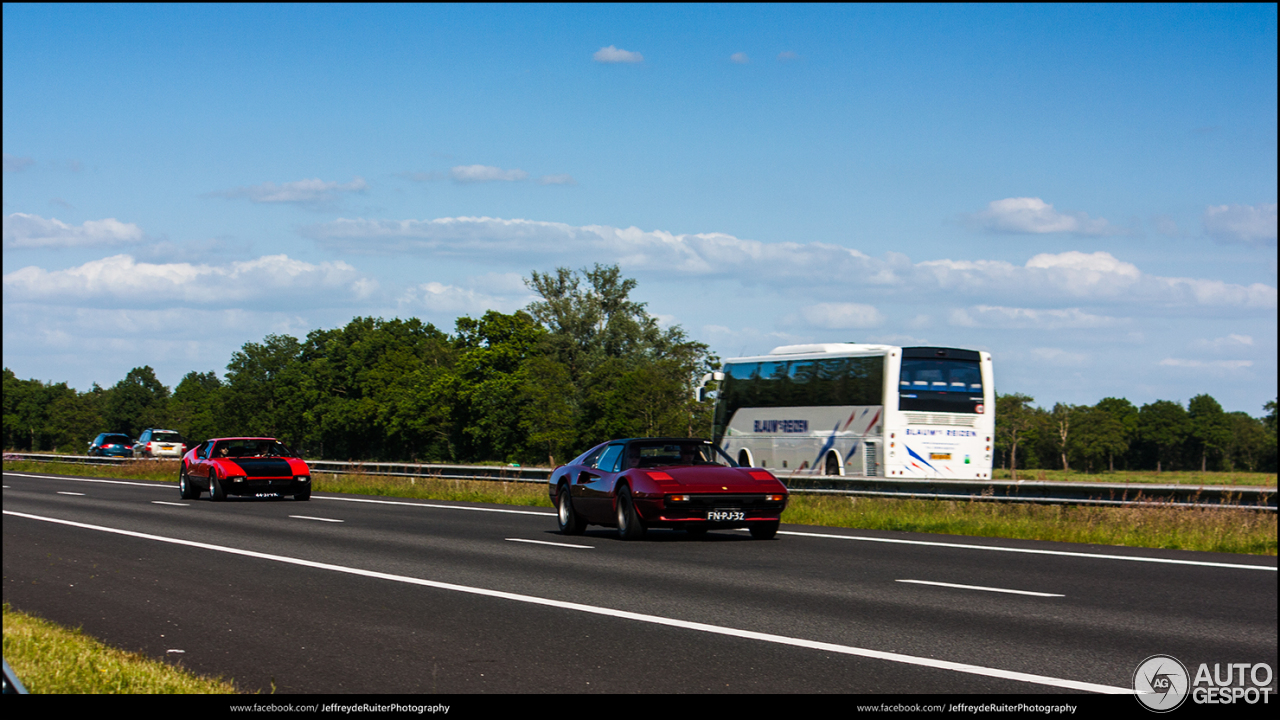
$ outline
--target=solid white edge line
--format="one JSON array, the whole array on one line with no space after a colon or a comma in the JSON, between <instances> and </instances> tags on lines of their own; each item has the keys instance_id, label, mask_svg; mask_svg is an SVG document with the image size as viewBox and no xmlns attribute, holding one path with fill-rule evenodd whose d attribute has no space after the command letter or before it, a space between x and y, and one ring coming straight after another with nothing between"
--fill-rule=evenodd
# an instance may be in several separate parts
<instances>
[{"instance_id":1,"label":"solid white edge line","mask_svg":"<svg viewBox=\"0 0 1280 720\"><path fill-rule=\"evenodd\" d=\"M571 548L594 549L594 546L589 546L538 540L518 538L505 538L506 541L525 543L537 544L554 546Z\"/></svg>"},{"instance_id":2,"label":"solid white edge line","mask_svg":"<svg viewBox=\"0 0 1280 720\"><path fill-rule=\"evenodd\" d=\"M905 579L899 579L895 582L937 586L962 589L978 590L985 591L1043 597L1065 597L1065 595L1059 594L1039 592L1008 589L949 583L932 581Z\"/></svg>"},{"instance_id":3,"label":"solid white edge line","mask_svg":"<svg viewBox=\"0 0 1280 720\"><path fill-rule=\"evenodd\" d=\"M35 475L7 471L2 474L8 476L23 477L39 479L67 480L69 481L114 484L137 486L170 490L173 488L174 483L168 481L146 482L140 482L94 478L60 476L52 475ZM157 484L162 482L166 484Z\"/></svg>"},{"instance_id":4,"label":"solid white edge line","mask_svg":"<svg viewBox=\"0 0 1280 720\"><path fill-rule=\"evenodd\" d=\"M440 509L463 510L512 514L520 514L553 517L556 513L547 511L537 511L435 504L416 502L383 500L316 495L311 495L312 500L327 500L433 508ZM50 479L128 485L172 490L174 484L167 481L159 481L152 483L50 475L36 475L5 471L4 475L42 479Z\"/></svg>"},{"instance_id":5,"label":"solid white edge line","mask_svg":"<svg viewBox=\"0 0 1280 720\"><path fill-rule=\"evenodd\" d=\"M85 493L72 492L66 491L56 491L56 494L59 494L73 496L85 496Z\"/></svg>"},{"instance_id":6,"label":"solid white edge line","mask_svg":"<svg viewBox=\"0 0 1280 720\"><path fill-rule=\"evenodd\" d=\"M312 520L335 523L341 523L345 522L345 520L324 518L309 516L289 515L290 518Z\"/></svg>"},{"instance_id":7,"label":"solid white edge line","mask_svg":"<svg viewBox=\"0 0 1280 720\"><path fill-rule=\"evenodd\" d=\"M390 574L204 543L4 510L3 515L18 517L226 553L360 576L551 607L616 618L809 649L1009 680L1105 694L1133 694L1132 689L1044 676L854 647L662 617L614 609Z\"/></svg>"},{"instance_id":8,"label":"solid white edge line","mask_svg":"<svg viewBox=\"0 0 1280 720\"><path fill-rule=\"evenodd\" d=\"M1277 571L1277 567L1270 566L1199 561L1120 555L1005 547L886 538L790 531L779 530L778 534L808 537L915 545L937 547L1062 556L1095 559L1125 560L1130 561L1256 570Z\"/></svg>"}]
</instances>

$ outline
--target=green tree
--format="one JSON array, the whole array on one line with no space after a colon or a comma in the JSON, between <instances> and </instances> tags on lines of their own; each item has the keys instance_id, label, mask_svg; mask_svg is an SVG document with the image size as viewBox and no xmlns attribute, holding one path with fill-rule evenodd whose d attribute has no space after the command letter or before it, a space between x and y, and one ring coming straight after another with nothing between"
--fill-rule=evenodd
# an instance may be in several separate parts
<instances>
[{"instance_id":1,"label":"green tree","mask_svg":"<svg viewBox=\"0 0 1280 720\"><path fill-rule=\"evenodd\" d=\"M1095 406L1098 410L1106 413L1119 423L1120 431L1108 450L1108 468L1111 473L1115 471L1115 455L1126 456L1138 435L1139 411L1128 399L1109 397L1102 400Z\"/></svg>"},{"instance_id":2,"label":"green tree","mask_svg":"<svg viewBox=\"0 0 1280 720\"><path fill-rule=\"evenodd\" d=\"M1056 403L1050 415L1054 434L1056 440L1055 447L1061 459L1062 470L1069 470L1068 456L1071 445L1071 430L1078 414L1078 407L1063 403Z\"/></svg>"},{"instance_id":3,"label":"green tree","mask_svg":"<svg viewBox=\"0 0 1280 720\"><path fill-rule=\"evenodd\" d=\"M306 424L303 414L306 408L306 400L298 391L302 385L305 372L298 361L300 342L291 336L271 334L261 343L247 343L234 353L227 367L223 412L218 424L229 434L251 436L269 436L281 439L290 445L299 444L306 436Z\"/></svg>"},{"instance_id":4,"label":"green tree","mask_svg":"<svg viewBox=\"0 0 1280 720\"><path fill-rule=\"evenodd\" d=\"M47 430L48 440L51 447L68 454L84 454L88 445L100 431L103 424L103 418L101 410L102 389L95 384L93 390L87 393L79 393L60 383L61 390L50 405Z\"/></svg>"},{"instance_id":5,"label":"green tree","mask_svg":"<svg viewBox=\"0 0 1280 720\"><path fill-rule=\"evenodd\" d=\"M577 395L572 384L568 368L557 360L545 355L534 355L521 367L519 386L522 390L521 402L524 407L520 428L526 433L529 446L545 450L549 465L556 466L558 457L564 459L574 446Z\"/></svg>"},{"instance_id":6,"label":"green tree","mask_svg":"<svg viewBox=\"0 0 1280 720\"><path fill-rule=\"evenodd\" d=\"M299 379L294 392L307 425L306 445L325 457L373 459L397 459L424 456L430 459L451 458L449 446L448 409L442 410L435 387L441 376L448 374L453 362L450 338L434 327L419 320L357 318L341 328L312 331L302 345L298 355Z\"/></svg>"},{"instance_id":7,"label":"green tree","mask_svg":"<svg viewBox=\"0 0 1280 720\"><path fill-rule=\"evenodd\" d=\"M464 317L458 319L455 346L458 353L455 367L454 414L459 443L468 457L512 460L530 456L526 435L521 430L525 395L519 385L522 375L519 371L538 346L545 331L536 324L531 316L522 311L507 315L489 310L480 320Z\"/></svg>"},{"instance_id":8,"label":"green tree","mask_svg":"<svg viewBox=\"0 0 1280 720\"><path fill-rule=\"evenodd\" d=\"M701 375L714 369L716 361L705 344L690 340L679 326L662 329L643 303L630 299L637 281L623 278L616 266L597 265L578 273L562 267L549 274L534 272L525 283L542 298L526 306L529 313L547 333L540 352L565 369L573 395L562 404L577 415L575 434L578 447L611 437L627 435L707 435L710 431L710 417L693 398L693 390ZM570 434L562 425L555 425L555 435L561 443Z\"/></svg>"},{"instance_id":9,"label":"green tree","mask_svg":"<svg viewBox=\"0 0 1280 720\"><path fill-rule=\"evenodd\" d=\"M193 371L186 374L175 388L170 399L169 414L173 427L189 441L199 441L228 434L221 431L219 422L223 414L223 398L224 386L217 374L211 371L203 373Z\"/></svg>"},{"instance_id":10,"label":"green tree","mask_svg":"<svg viewBox=\"0 0 1280 720\"><path fill-rule=\"evenodd\" d=\"M1277 404L1275 399L1264 404L1265 415L1262 419L1263 428L1266 434L1263 444L1262 452L1260 456L1258 470L1266 472L1276 472L1278 463L1277 453L1278 449L1277 442Z\"/></svg>"},{"instance_id":11,"label":"green tree","mask_svg":"<svg viewBox=\"0 0 1280 720\"><path fill-rule=\"evenodd\" d=\"M1105 458L1111 459L1116 454L1123 454L1128 447L1122 422L1112 413L1099 406L1090 407L1079 407L1076 411L1074 427L1071 437L1072 452L1085 463L1087 472L1092 472L1094 463L1100 463ZM1113 459L1109 464L1113 469Z\"/></svg>"},{"instance_id":12,"label":"green tree","mask_svg":"<svg viewBox=\"0 0 1280 720\"><path fill-rule=\"evenodd\" d=\"M135 439L145 428L166 426L169 389L156 378L154 371L149 365L131 369L126 377L106 391L103 398L103 418L112 432L122 432Z\"/></svg>"},{"instance_id":13,"label":"green tree","mask_svg":"<svg viewBox=\"0 0 1280 720\"><path fill-rule=\"evenodd\" d=\"M1221 455L1231 442L1231 432L1229 422L1219 403L1209 395L1201 394L1192 398L1188 405L1189 435L1199 449L1200 455L1200 470L1204 473L1207 469L1207 462L1209 454Z\"/></svg>"},{"instance_id":14,"label":"green tree","mask_svg":"<svg viewBox=\"0 0 1280 720\"><path fill-rule=\"evenodd\" d=\"M1228 430L1229 441L1223 452L1225 469L1230 471L1240 467L1252 472L1258 471L1266 452L1266 447L1269 436L1274 445L1274 434L1269 434L1263 421L1239 411L1225 414Z\"/></svg>"},{"instance_id":15,"label":"green tree","mask_svg":"<svg viewBox=\"0 0 1280 720\"><path fill-rule=\"evenodd\" d=\"M1032 397L1022 394L997 395L996 410L996 446L1008 459L1013 479L1017 480L1018 456L1019 445L1036 440L1038 424L1035 409L1030 405L1035 401Z\"/></svg>"},{"instance_id":16,"label":"green tree","mask_svg":"<svg viewBox=\"0 0 1280 720\"><path fill-rule=\"evenodd\" d=\"M1142 406L1139 412L1139 431L1143 441L1154 446L1156 454L1156 470L1161 473L1164 463L1174 451L1179 450L1189 434L1189 421L1186 411L1180 403L1161 400Z\"/></svg>"}]
</instances>

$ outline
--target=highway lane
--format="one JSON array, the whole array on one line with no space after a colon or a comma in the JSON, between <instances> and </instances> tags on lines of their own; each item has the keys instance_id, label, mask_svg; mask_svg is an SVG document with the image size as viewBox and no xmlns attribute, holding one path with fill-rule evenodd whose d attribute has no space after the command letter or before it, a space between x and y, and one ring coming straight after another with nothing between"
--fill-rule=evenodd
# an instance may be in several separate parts
<instances>
[{"instance_id":1,"label":"highway lane","mask_svg":"<svg viewBox=\"0 0 1280 720\"><path fill-rule=\"evenodd\" d=\"M965 692L1038 693L1127 687L1138 663L1154 653L1172 654L1190 667L1201 662L1266 662L1276 667L1276 559L788 526L775 541L753 541L744 532L711 533L704 541L656 530L643 542L625 544L601 528L571 539L559 535L547 510L315 495L306 504L285 500L181 501L173 484L91 482L4 474L4 601L84 630L109 642L236 679L245 688L298 692L540 692Z\"/></svg>"}]
</instances>

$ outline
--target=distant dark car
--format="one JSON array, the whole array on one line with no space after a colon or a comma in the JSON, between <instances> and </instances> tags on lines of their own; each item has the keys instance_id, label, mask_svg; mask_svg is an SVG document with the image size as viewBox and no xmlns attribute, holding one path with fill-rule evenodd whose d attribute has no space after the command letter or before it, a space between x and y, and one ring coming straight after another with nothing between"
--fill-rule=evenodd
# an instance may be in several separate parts
<instances>
[{"instance_id":1,"label":"distant dark car","mask_svg":"<svg viewBox=\"0 0 1280 720\"><path fill-rule=\"evenodd\" d=\"M134 448L135 455L148 458L165 457L180 458L185 452L186 447L184 438L176 431L150 428L143 431L139 437Z\"/></svg>"},{"instance_id":2,"label":"distant dark car","mask_svg":"<svg viewBox=\"0 0 1280 720\"><path fill-rule=\"evenodd\" d=\"M134 440L127 435L118 433L102 433L89 443L88 456L123 457L133 458L134 454L133 448L135 444Z\"/></svg>"},{"instance_id":3,"label":"distant dark car","mask_svg":"<svg viewBox=\"0 0 1280 720\"><path fill-rule=\"evenodd\" d=\"M180 472L180 492L183 499L196 499L204 491L209 491L211 500L220 501L231 495L291 495L297 500L308 500L311 493L311 481L309 467L297 454L273 438L222 438L208 440L191 449L183 456Z\"/></svg>"},{"instance_id":4,"label":"distant dark car","mask_svg":"<svg viewBox=\"0 0 1280 720\"><path fill-rule=\"evenodd\" d=\"M680 528L698 536L710 529L748 528L755 539L774 538L789 496L786 488L769 470L741 467L708 440L681 438L638 438L617 440L601 444L554 471L550 479L549 493L557 508L560 531L566 534L581 534L588 524L616 527L622 539L638 539L651 527Z\"/></svg>"}]
</instances>

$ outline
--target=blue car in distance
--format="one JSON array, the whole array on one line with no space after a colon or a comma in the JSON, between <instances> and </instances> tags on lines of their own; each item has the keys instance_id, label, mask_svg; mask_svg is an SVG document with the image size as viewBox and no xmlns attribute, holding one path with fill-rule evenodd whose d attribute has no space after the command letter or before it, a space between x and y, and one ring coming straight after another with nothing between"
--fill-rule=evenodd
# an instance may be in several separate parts
<instances>
[{"instance_id":1,"label":"blue car in distance","mask_svg":"<svg viewBox=\"0 0 1280 720\"><path fill-rule=\"evenodd\" d=\"M101 433L89 444L88 455L93 456L122 457L132 458L134 454L133 450L134 440L125 434L117 433Z\"/></svg>"}]
</instances>

